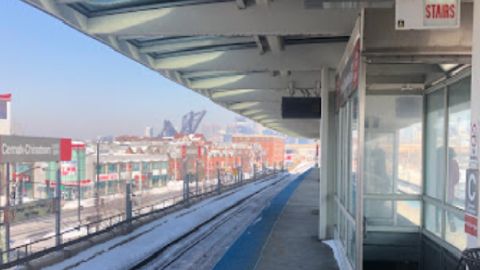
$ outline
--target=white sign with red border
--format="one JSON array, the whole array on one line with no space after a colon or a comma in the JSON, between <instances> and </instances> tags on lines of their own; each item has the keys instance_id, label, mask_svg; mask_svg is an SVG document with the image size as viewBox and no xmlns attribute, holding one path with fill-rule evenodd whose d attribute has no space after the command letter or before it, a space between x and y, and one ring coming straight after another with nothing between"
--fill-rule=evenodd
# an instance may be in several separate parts
<instances>
[{"instance_id":1,"label":"white sign with red border","mask_svg":"<svg viewBox=\"0 0 480 270\"><path fill-rule=\"evenodd\" d=\"M396 30L411 30L434 29L440 29L457 28L460 26L461 10L461 0L396 0L395 15L395 24Z\"/></svg>"}]
</instances>

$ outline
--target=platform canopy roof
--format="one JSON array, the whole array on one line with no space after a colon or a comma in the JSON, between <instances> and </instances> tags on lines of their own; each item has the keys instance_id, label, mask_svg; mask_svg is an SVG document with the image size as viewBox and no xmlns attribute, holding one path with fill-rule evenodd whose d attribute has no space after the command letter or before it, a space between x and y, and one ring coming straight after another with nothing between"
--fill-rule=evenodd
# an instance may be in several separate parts
<instances>
[{"instance_id":1,"label":"platform canopy roof","mask_svg":"<svg viewBox=\"0 0 480 270\"><path fill-rule=\"evenodd\" d=\"M289 135L311 138L319 138L319 120L288 119L281 119L281 96L314 96L320 93L320 72L323 67L336 67L343 53L358 14L360 5L393 5L391 1L262 0L78 0L23 0L28 3L63 21L70 26L109 46L120 53L174 81L179 83L224 107L258 122L267 127Z\"/></svg>"}]
</instances>

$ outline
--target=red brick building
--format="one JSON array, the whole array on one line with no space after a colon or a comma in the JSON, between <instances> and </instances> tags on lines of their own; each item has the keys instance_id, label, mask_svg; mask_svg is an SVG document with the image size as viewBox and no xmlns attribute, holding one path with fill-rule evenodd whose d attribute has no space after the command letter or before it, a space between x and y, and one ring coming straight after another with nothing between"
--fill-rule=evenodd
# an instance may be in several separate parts
<instances>
[{"instance_id":1,"label":"red brick building","mask_svg":"<svg viewBox=\"0 0 480 270\"><path fill-rule=\"evenodd\" d=\"M265 160L264 151L259 144L241 143L215 144L206 140L202 135L190 135L177 138L171 141L170 148L168 151L169 159L169 174L176 180L182 180L185 172L196 174L198 164L198 172L201 179L207 178L211 179L216 177L217 173L217 169L221 169L227 173L234 173L237 167L242 166L243 172L250 174L253 170L253 164L257 163L257 168L260 168L260 160ZM186 172L184 170L184 160L186 163Z\"/></svg>"},{"instance_id":2,"label":"red brick building","mask_svg":"<svg viewBox=\"0 0 480 270\"><path fill-rule=\"evenodd\" d=\"M283 138L277 136L265 135L235 135L231 138L233 143L237 143L256 144L260 145L265 152L265 158L264 162L267 167L272 167L274 166L281 167L284 161L285 147L285 143Z\"/></svg>"}]
</instances>

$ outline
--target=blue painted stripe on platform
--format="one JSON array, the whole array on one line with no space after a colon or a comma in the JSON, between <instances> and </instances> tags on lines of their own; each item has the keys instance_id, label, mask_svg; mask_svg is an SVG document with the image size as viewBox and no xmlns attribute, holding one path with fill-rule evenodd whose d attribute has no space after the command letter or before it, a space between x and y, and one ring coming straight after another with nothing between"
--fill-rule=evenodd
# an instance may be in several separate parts
<instances>
[{"instance_id":1,"label":"blue painted stripe on platform","mask_svg":"<svg viewBox=\"0 0 480 270\"><path fill-rule=\"evenodd\" d=\"M241 236L229 248L222 258L213 269L217 270L246 270L254 268L258 260L263 247L272 229L275 222L278 218L289 199L293 193L306 176L311 170L309 170L297 178L272 199L271 204L266 208L262 212L255 222L251 224Z\"/></svg>"}]
</instances>

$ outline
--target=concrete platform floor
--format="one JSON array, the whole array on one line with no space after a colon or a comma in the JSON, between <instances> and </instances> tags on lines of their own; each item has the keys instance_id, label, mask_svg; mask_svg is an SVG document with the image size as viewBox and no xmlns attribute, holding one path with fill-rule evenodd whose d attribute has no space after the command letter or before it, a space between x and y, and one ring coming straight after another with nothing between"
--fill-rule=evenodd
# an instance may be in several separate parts
<instances>
[{"instance_id":1,"label":"concrete platform floor","mask_svg":"<svg viewBox=\"0 0 480 270\"><path fill-rule=\"evenodd\" d=\"M338 269L333 253L329 246L319 241L317 237L318 227L319 175L318 169L314 169L307 175L294 192L283 209L275 223L269 235L256 264L255 269L260 270L280 270L303 269L307 270L314 269L328 270Z\"/></svg>"}]
</instances>

